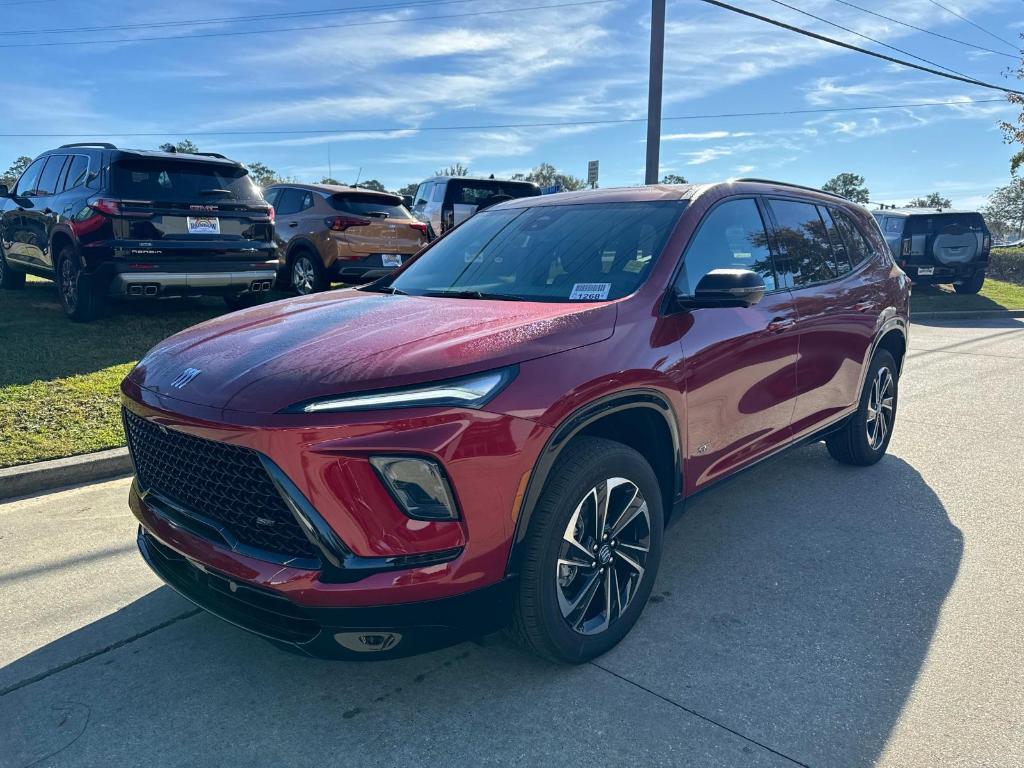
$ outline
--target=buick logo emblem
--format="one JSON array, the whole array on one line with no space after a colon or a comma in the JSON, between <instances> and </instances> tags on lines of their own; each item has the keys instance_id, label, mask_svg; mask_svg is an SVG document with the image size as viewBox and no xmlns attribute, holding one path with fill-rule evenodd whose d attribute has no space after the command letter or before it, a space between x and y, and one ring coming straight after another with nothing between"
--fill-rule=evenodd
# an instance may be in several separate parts
<instances>
[{"instance_id":1,"label":"buick logo emblem","mask_svg":"<svg viewBox=\"0 0 1024 768\"><path fill-rule=\"evenodd\" d=\"M170 385L172 388L181 389L197 377L202 372L198 369L194 368L187 368L172 381Z\"/></svg>"}]
</instances>

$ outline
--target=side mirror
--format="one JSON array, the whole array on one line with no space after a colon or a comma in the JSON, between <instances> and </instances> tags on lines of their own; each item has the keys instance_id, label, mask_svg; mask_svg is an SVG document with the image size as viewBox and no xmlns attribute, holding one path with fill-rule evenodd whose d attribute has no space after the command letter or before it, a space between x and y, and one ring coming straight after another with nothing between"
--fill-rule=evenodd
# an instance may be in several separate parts
<instances>
[{"instance_id":1,"label":"side mirror","mask_svg":"<svg viewBox=\"0 0 1024 768\"><path fill-rule=\"evenodd\" d=\"M403 204L407 209L412 209L414 205L414 198L410 195L403 195L402 198Z\"/></svg>"},{"instance_id":2,"label":"side mirror","mask_svg":"<svg viewBox=\"0 0 1024 768\"><path fill-rule=\"evenodd\" d=\"M763 278L754 271L743 269L722 268L710 271L698 283L692 296L679 296L679 303L685 308L742 307L750 307L761 301L764 296L766 288Z\"/></svg>"},{"instance_id":3,"label":"side mirror","mask_svg":"<svg viewBox=\"0 0 1024 768\"><path fill-rule=\"evenodd\" d=\"M6 198L10 197L9 187L5 184L0 184L0 198Z\"/></svg>"}]
</instances>

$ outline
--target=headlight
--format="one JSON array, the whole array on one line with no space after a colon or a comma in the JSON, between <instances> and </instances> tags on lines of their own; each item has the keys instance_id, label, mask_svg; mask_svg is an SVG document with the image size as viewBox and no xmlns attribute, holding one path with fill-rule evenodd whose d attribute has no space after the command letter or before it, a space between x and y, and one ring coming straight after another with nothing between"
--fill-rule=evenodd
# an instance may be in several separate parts
<instances>
[{"instance_id":1,"label":"headlight","mask_svg":"<svg viewBox=\"0 0 1024 768\"><path fill-rule=\"evenodd\" d=\"M381 478L399 507L411 518L426 520L454 520L459 517L450 486L441 467L430 459L406 456L371 456L369 461Z\"/></svg>"},{"instance_id":2,"label":"headlight","mask_svg":"<svg viewBox=\"0 0 1024 768\"><path fill-rule=\"evenodd\" d=\"M512 367L420 386L382 390L374 392L321 398L300 402L285 409L285 413L308 413L352 411L432 406L480 408L509 384L518 371L518 367Z\"/></svg>"}]
</instances>

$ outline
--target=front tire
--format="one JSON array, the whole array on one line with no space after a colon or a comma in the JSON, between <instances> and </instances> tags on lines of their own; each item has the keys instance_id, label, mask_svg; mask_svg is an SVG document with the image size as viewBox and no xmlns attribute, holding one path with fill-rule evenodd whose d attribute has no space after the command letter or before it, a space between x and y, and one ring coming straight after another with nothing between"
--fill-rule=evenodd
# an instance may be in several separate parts
<instances>
[{"instance_id":1,"label":"front tire","mask_svg":"<svg viewBox=\"0 0 1024 768\"><path fill-rule=\"evenodd\" d=\"M638 452L622 444L601 438L578 437L558 460L534 510L527 535L510 634L528 650L555 661L581 664L613 648L633 627L649 598L660 562L664 524L660 485L650 465Z\"/></svg>"},{"instance_id":2,"label":"front tire","mask_svg":"<svg viewBox=\"0 0 1024 768\"><path fill-rule=\"evenodd\" d=\"M68 317L77 322L89 322L100 316L103 306L103 301L90 276L84 272L74 248L67 246L60 251L57 264L57 284L61 306Z\"/></svg>"},{"instance_id":3,"label":"front tire","mask_svg":"<svg viewBox=\"0 0 1024 768\"><path fill-rule=\"evenodd\" d=\"M826 439L827 449L833 458L842 463L859 466L869 466L879 461L886 452L895 422L898 399L898 371L895 360L889 351L883 349L877 351L870 364L857 410L847 421L843 428Z\"/></svg>"},{"instance_id":4,"label":"front tire","mask_svg":"<svg viewBox=\"0 0 1024 768\"><path fill-rule=\"evenodd\" d=\"M300 295L307 295L326 290L329 285L322 261L318 256L303 250L296 253L292 259L289 271L289 281L292 289Z\"/></svg>"},{"instance_id":5,"label":"front tire","mask_svg":"<svg viewBox=\"0 0 1024 768\"><path fill-rule=\"evenodd\" d=\"M979 293L984 283L986 276L985 271L980 271L968 279L954 284L954 291L959 294L975 294Z\"/></svg>"},{"instance_id":6,"label":"front tire","mask_svg":"<svg viewBox=\"0 0 1024 768\"><path fill-rule=\"evenodd\" d=\"M22 289L25 284L26 277L25 273L13 270L7 262L1 248L0 250L0 289L13 290Z\"/></svg>"}]
</instances>

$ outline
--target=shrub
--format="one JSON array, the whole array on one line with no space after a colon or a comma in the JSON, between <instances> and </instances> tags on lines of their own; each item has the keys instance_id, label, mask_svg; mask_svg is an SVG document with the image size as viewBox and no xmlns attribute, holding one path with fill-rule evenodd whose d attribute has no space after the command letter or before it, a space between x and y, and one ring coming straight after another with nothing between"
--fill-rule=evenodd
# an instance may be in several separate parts
<instances>
[{"instance_id":1,"label":"shrub","mask_svg":"<svg viewBox=\"0 0 1024 768\"><path fill-rule=\"evenodd\" d=\"M987 274L997 279L1024 285L1024 248L993 248L991 252L989 266Z\"/></svg>"}]
</instances>

